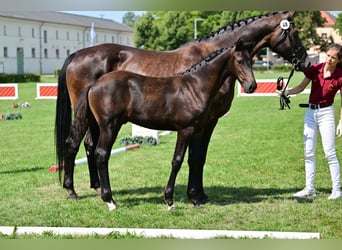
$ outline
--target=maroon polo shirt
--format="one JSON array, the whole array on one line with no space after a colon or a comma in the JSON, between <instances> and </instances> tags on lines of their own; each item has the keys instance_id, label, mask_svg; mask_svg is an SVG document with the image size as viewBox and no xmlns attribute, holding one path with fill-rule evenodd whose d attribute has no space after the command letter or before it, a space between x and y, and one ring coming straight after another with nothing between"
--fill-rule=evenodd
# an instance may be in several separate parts
<instances>
[{"instance_id":1,"label":"maroon polo shirt","mask_svg":"<svg viewBox=\"0 0 342 250\"><path fill-rule=\"evenodd\" d=\"M313 104L328 105L333 105L335 95L338 90L342 91L342 71L338 67L330 77L324 78L323 73L325 63L318 63L320 64L315 64L308 68L306 72L304 73L306 77L310 79L312 83L311 84L311 91L309 99L309 102Z\"/></svg>"}]
</instances>

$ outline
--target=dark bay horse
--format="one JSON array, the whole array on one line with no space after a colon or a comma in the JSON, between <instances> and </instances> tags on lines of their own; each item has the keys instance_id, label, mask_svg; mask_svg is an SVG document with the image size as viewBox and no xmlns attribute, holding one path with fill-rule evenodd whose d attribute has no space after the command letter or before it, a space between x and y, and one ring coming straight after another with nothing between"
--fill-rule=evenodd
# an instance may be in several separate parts
<instances>
[{"instance_id":1,"label":"dark bay horse","mask_svg":"<svg viewBox=\"0 0 342 250\"><path fill-rule=\"evenodd\" d=\"M80 50L68 57L65 62L59 76L55 126L56 148L58 165L63 165L66 151L65 142L70 130L72 109L76 104L82 91L92 84L102 75L111 71L126 70L149 76L169 76L183 71L208 54L220 48L232 46L242 34L245 41L253 45L249 50L251 57L261 48L269 47L287 60L295 64L297 70L304 70L308 65L306 61L307 53L298 36L298 32L293 21L294 12L282 12L252 17L229 24L204 38L197 41L190 42L177 49L170 51L152 51L139 49L116 44L104 44ZM233 99L235 77L230 77L217 93L212 106L212 115L201 137L191 138L189 145L189 155L188 159L189 169L189 178L187 192L190 199L194 204L205 203L208 199L203 188L203 170L208 146L212 132L219 118L229 110ZM87 153L91 188L99 189L100 184L94 157L94 144L88 135L85 144ZM73 174L64 181L71 184L73 192L69 193L70 198L76 198L77 195L73 188ZM285 21L289 26L282 25Z\"/></svg>"},{"instance_id":2,"label":"dark bay horse","mask_svg":"<svg viewBox=\"0 0 342 250\"><path fill-rule=\"evenodd\" d=\"M94 153L100 177L101 191L101 197L108 205L110 210L116 209L116 205L112 195L108 173L108 162L112 146L122 125L129 122L153 129L177 131L177 140L174 153L171 173L164 194L164 198L170 209L174 208L173 196L176 177L183 161L185 152L191 138L202 134L211 112L211 103L217 92L228 77L236 77L247 93L252 93L257 87L251 64L252 60L242 41L240 39L235 46L229 49L221 49L211 54L182 74L169 77L152 77L140 75L129 71L112 71L101 76L80 98L75 110L75 117L69 136L66 141L67 151L64 168L66 180L71 176L77 151L89 125L92 135L99 134L98 140L93 138L97 145ZM66 182L64 186L69 192L73 192Z\"/></svg>"}]
</instances>

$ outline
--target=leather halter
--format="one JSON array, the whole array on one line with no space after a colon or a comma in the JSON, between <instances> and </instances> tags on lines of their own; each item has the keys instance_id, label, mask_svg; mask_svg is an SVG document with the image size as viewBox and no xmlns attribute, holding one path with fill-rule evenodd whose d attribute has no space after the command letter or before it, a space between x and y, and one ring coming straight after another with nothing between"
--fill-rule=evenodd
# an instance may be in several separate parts
<instances>
[{"instance_id":1,"label":"leather halter","mask_svg":"<svg viewBox=\"0 0 342 250\"><path fill-rule=\"evenodd\" d=\"M291 63L295 66L295 70L299 71L300 69L300 64L304 64L306 56L306 52L305 54L306 49L305 48L302 44L298 46L295 42L295 41L290 31L290 28L291 24L295 24L293 20L289 20L284 17L283 13L281 13L281 20L280 24L279 24L282 29L282 32L277 42L274 47L276 47L281 43L288 37L290 42L292 52L291 55L292 59ZM301 53L301 51L303 55L300 59L299 57L299 53Z\"/></svg>"}]
</instances>

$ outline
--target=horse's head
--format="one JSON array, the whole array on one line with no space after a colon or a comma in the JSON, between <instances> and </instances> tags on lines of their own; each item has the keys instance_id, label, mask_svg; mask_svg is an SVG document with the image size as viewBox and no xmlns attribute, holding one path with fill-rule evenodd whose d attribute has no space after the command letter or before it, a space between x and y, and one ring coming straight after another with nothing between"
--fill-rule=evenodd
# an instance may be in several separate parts
<instances>
[{"instance_id":1,"label":"horse's head","mask_svg":"<svg viewBox=\"0 0 342 250\"><path fill-rule=\"evenodd\" d=\"M280 18L277 26L273 33L269 43L271 50L277 53L285 59L292 63L297 71L305 71L310 65L309 59L306 50L299 37L293 18L295 11L290 12L280 13Z\"/></svg>"},{"instance_id":2,"label":"horse's head","mask_svg":"<svg viewBox=\"0 0 342 250\"><path fill-rule=\"evenodd\" d=\"M244 43L243 39L241 38L240 38L235 45L231 48L232 58L229 63L229 67L234 66L232 67L236 78L237 78L246 93L253 93L255 90L257 86L256 82L252 68L252 62L250 54L248 49Z\"/></svg>"}]
</instances>

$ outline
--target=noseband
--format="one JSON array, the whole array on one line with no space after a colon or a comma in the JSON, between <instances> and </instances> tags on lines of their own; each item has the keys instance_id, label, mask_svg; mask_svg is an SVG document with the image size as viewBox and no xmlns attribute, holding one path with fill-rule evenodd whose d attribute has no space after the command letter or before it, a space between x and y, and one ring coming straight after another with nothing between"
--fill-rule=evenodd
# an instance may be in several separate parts
<instances>
[{"instance_id":1,"label":"noseband","mask_svg":"<svg viewBox=\"0 0 342 250\"><path fill-rule=\"evenodd\" d=\"M291 34L290 29L291 24L294 24L294 21L290 21L283 17L283 13L282 15L281 13L282 19L280 23L280 27L282 28L282 32L277 42L274 47L276 47L285 40L288 35L292 51L291 55L292 59L291 63L294 65L295 70L299 71L300 67L300 64L304 64L305 62L306 52L305 54L306 49L305 48L302 44L298 46L295 42L294 38ZM300 59L299 56L300 53L302 53L302 57Z\"/></svg>"}]
</instances>

